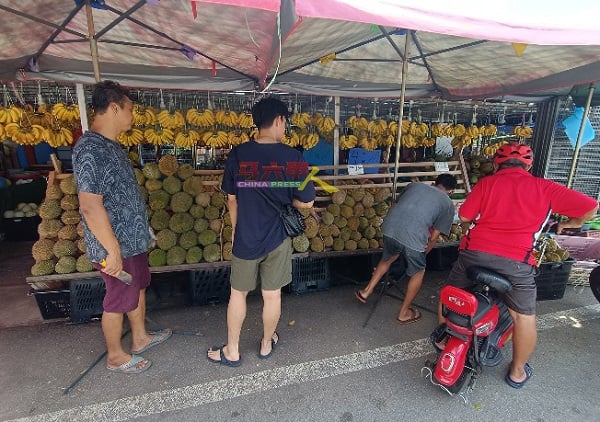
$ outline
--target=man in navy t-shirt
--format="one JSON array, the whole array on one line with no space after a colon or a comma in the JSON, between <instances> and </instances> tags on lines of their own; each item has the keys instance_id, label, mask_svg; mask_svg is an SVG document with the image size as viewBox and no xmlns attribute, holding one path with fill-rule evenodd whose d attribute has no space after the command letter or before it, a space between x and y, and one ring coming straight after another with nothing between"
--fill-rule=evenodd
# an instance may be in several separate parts
<instances>
[{"instance_id":1,"label":"man in navy t-shirt","mask_svg":"<svg viewBox=\"0 0 600 422\"><path fill-rule=\"evenodd\" d=\"M239 366L242 360L239 350L239 341L241 330L246 314L246 296L260 284L263 300L263 334L258 352L259 358L268 359L279 339L276 329L281 313L281 288L291 282L292 270L291 260L292 250L291 240L287 235L277 210L259 193L259 189L273 202L279 206L290 204L297 208L312 208L315 192L312 181L305 182L309 176L308 165L299 151L281 143L289 114L286 104L274 98L264 98L253 107L252 114L255 125L260 129L258 139L236 146L229 155L221 188L228 194L227 202L233 229L233 256L231 270L231 291L227 315L228 333L227 344L220 347L212 347L208 352L208 360L229 366Z\"/></svg>"}]
</instances>

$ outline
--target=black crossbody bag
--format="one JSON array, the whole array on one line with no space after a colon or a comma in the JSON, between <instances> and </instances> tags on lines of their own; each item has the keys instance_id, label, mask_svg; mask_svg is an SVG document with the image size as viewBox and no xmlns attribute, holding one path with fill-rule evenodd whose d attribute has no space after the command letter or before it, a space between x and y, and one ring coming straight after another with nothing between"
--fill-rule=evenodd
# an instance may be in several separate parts
<instances>
[{"instance_id":1,"label":"black crossbody bag","mask_svg":"<svg viewBox=\"0 0 600 422\"><path fill-rule=\"evenodd\" d=\"M289 237L294 237L298 236L304 232L306 225L303 217L299 210L290 204L283 205L282 207L277 206L265 193L258 189L256 191L274 208L276 209L283 223L286 232Z\"/></svg>"}]
</instances>

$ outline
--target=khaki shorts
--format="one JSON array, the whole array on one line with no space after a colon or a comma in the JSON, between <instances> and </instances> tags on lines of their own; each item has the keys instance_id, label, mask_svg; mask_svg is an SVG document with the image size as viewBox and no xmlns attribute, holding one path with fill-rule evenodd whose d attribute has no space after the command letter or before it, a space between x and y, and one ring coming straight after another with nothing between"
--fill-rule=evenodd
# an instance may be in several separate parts
<instances>
[{"instance_id":1,"label":"khaki shorts","mask_svg":"<svg viewBox=\"0 0 600 422\"><path fill-rule=\"evenodd\" d=\"M457 287L464 288L473 284L466 276L467 268L474 265L479 265L488 268L501 274L511 282L513 289L502 296L504 303L511 309L521 314L528 315L535 315L536 311L536 299L537 291L535 282L536 268L528 264L507 258L494 255L479 251L461 250L458 257L450 273L446 284L449 284Z\"/></svg>"},{"instance_id":2,"label":"khaki shorts","mask_svg":"<svg viewBox=\"0 0 600 422\"><path fill-rule=\"evenodd\" d=\"M292 245L291 240L288 236L278 247L263 257L253 260L246 260L234 257L232 259L230 283L233 288L239 291L248 292L254 290L258 285L263 290L272 291L280 289L292 281Z\"/></svg>"}]
</instances>

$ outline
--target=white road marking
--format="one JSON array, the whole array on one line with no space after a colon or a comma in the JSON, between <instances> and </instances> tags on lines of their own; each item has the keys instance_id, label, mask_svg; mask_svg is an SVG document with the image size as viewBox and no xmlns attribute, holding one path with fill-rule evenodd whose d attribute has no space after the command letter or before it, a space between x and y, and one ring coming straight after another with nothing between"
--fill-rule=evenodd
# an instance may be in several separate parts
<instances>
[{"instance_id":1,"label":"white road marking","mask_svg":"<svg viewBox=\"0 0 600 422\"><path fill-rule=\"evenodd\" d=\"M14 420L19 422L76 420L81 421L118 421L190 408L295 384L346 374L425 356L434 352L428 337L418 340L330 358L291 365L206 383L148 393L116 400L57 411ZM538 316L537 322L539 331L570 325L576 326L582 322L600 318L600 304L592 305Z\"/></svg>"}]
</instances>

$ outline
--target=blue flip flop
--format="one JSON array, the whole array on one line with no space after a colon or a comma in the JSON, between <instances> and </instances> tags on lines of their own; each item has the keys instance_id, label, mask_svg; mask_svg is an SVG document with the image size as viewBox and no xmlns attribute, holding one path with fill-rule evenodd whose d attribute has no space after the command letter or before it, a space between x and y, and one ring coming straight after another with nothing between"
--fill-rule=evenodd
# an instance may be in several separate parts
<instances>
[{"instance_id":1,"label":"blue flip flop","mask_svg":"<svg viewBox=\"0 0 600 422\"><path fill-rule=\"evenodd\" d=\"M220 364L231 367L239 367L242 362L242 356L236 361L232 361L226 358L223 349L226 346L224 345L220 346L212 346L208 351L219 351L220 359L214 359L209 356L206 358L211 362Z\"/></svg>"},{"instance_id":2,"label":"blue flip flop","mask_svg":"<svg viewBox=\"0 0 600 422\"><path fill-rule=\"evenodd\" d=\"M258 355L259 359L264 360L268 359L272 354L279 340L279 335L275 330L274 335L275 337L276 335L276 340L272 338L271 339L271 346L272 346L271 350L268 354L264 355L263 356L260 352L261 346L261 342L259 342L259 351Z\"/></svg>"},{"instance_id":3,"label":"blue flip flop","mask_svg":"<svg viewBox=\"0 0 600 422\"><path fill-rule=\"evenodd\" d=\"M148 332L153 336L149 344L142 348L138 350L131 350L131 354L137 354L145 352L153 347L166 341L171 337L173 333L171 329L164 329L164 330L153 332Z\"/></svg>"},{"instance_id":4,"label":"blue flip flop","mask_svg":"<svg viewBox=\"0 0 600 422\"><path fill-rule=\"evenodd\" d=\"M521 382L517 382L513 381L510 377L510 368L505 377L505 382L510 386L514 388L518 389L522 388L525 384L531 377L533 374L533 369L527 362L524 367L525 372L526 374L526 378Z\"/></svg>"}]
</instances>

